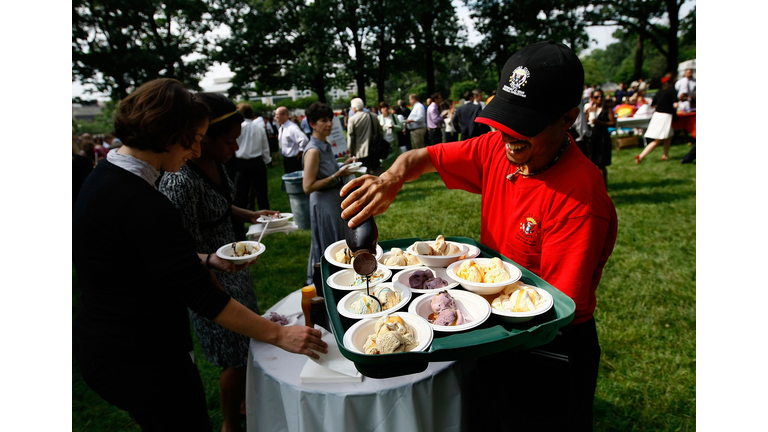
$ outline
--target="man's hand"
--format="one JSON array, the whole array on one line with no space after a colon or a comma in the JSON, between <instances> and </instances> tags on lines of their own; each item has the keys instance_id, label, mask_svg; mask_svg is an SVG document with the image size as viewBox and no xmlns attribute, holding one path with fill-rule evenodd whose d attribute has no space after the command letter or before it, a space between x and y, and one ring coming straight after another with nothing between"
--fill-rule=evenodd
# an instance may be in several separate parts
<instances>
[{"instance_id":1,"label":"man's hand","mask_svg":"<svg viewBox=\"0 0 768 432\"><path fill-rule=\"evenodd\" d=\"M282 327L275 345L289 352L303 354L315 359L319 359L319 355L315 351L327 353L327 344L321 338L322 333L318 330L305 326L289 326L287 327Z\"/></svg>"},{"instance_id":2,"label":"man's hand","mask_svg":"<svg viewBox=\"0 0 768 432\"><path fill-rule=\"evenodd\" d=\"M353 227L358 225L372 216L376 216L384 213L395 199L397 194L402 187L403 183L398 181L392 176L385 172L380 176L365 175L355 179L346 184L342 189L340 194L343 197L350 193L343 201L341 205L343 210L341 218L346 219L354 215L357 215L348 222L349 227ZM359 188L353 192L349 192L359 186Z\"/></svg>"},{"instance_id":3,"label":"man's hand","mask_svg":"<svg viewBox=\"0 0 768 432\"><path fill-rule=\"evenodd\" d=\"M269 210L260 210L255 212L251 212L250 219L250 223L254 224L259 223L264 223L257 220L262 216L268 216L279 213L279 211Z\"/></svg>"}]
</instances>

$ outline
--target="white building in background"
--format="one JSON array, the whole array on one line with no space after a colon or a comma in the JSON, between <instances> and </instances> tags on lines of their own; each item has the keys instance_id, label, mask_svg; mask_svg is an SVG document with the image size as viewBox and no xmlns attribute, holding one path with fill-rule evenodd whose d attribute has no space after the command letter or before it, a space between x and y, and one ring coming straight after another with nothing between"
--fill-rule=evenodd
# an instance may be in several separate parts
<instances>
[{"instance_id":1,"label":"white building in background","mask_svg":"<svg viewBox=\"0 0 768 432\"><path fill-rule=\"evenodd\" d=\"M275 105L282 100L289 98L293 101L303 98L308 97L312 95L312 91L308 89L299 90L294 86L292 89L269 92L259 95L253 94L249 95L249 100L254 101L260 101L266 105ZM328 91L326 95L329 101L341 98L350 98L357 95L357 88L356 83L352 82L345 89L333 88ZM232 76L213 78L214 84L202 87L204 92L213 92L226 94L227 90L232 86L231 81Z\"/></svg>"}]
</instances>

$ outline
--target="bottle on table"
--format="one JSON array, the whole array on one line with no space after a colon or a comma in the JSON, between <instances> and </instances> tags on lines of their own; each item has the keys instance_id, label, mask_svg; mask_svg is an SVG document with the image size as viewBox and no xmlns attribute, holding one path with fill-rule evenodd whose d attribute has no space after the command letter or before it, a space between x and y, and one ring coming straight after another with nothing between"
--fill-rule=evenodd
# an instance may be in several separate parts
<instances>
[{"instance_id":1,"label":"bottle on table","mask_svg":"<svg viewBox=\"0 0 768 432\"><path fill-rule=\"evenodd\" d=\"M317 296L311 299L311 310L310 314L312 323L320 326L331 332L331 327L329 321L324 299L322 296Z\"/></svg>"},{"instance_id":2,"label":"bottle on table","mask_svg":"<svg viewBox=\"0 0 768 432\"><path fill-rule=\"evenodd\" d=\"M301 305L305 320L305 325L309 327L313 327L311 319L311 299L317 296L317 294L314 286L306 286L302 288L302 296Z\"/></svg>"}]
</instances>

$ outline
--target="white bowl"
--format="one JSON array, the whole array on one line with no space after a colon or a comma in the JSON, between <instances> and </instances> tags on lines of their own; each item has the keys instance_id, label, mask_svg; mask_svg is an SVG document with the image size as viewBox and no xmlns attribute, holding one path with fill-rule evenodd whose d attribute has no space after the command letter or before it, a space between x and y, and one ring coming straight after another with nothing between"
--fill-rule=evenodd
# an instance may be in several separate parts
<instances>
[{"instance_id":1,"label":"white bowl","mask_svg":"<svg viewBox=\"0 0 768 432\"><path fill-rule=\"evenodd\" d=\"M266 216L262 215L257 220L258 222L265 223L269 222L268 227L274 228L283 226L287 224L289 220L294 216L290 213L280 213L280 217L275 219L271 218L270 216Z\"/></svg>"},{"instance_id":2,"label":"white bowl","mask_svg":"<svg viewBox=\"0 0 768 432\"><path fill-rule=\"evenodd\" d=\"M453 244L458 247L461 251L460 253L452 255L441 256L429 255L420 255L416 253L412 245L407 248L407 252L417 257L422 264L428 267L446 267L457 260L468 251L467 245L450 241L446 241L446 243ZM434 243L434 239L426 242L429 243Z\"/></svg>"},{"instance_id":3,"label":"white bowl","mask_svg":"<svg viewBox=\"0 0 768 432\"><path fill-rule=\"evenodd\" d=\"M537 292L545 298L546 303L540 308L533 311L525 312L512 312L491 307L491 312L494 317L509 323L521 323L529 321L535 317L544 313L551 309L554 303L552 295L542 288L526 285L527 286L536 289ZM490 301L488 304L494 299L486 300L486 301Z\"/></svg>"},{"instance_id":4,"label":"white bowl","mask_svg":"<svg viewBox=\"0 0 768 432\"><path fill-rule=\"evenodd\" d=\"M327 282L329 286L336 289L346 291L351 291L366 290L366 284L358 285L351 285L354 283L357 276L353 269L346 269L335 273L327 278ZM383 268L378 268L374 274L381 273L382 277L375 281L371 281L369 285L372 288L389 280L392 275L391 269Z\"/></svg>"},{"instance_id":5,"label":"white bowl","mask_svg":"<svg viewBox=\"0 0 768 432\"><path fill-rule=\"evenodd\" d=\"M399 294L401 298L400 302L392 308L379 312L371 314L357 314L349 311L348 309L350 305L360 297L367 295L365 290L355 291L351 292L343 297L339 302L337 306L337 309L340 315L353 319L361 319L374 318L394 313L403 308L410 300L412 295L410 290L395 286L390 282L388 283L382 283L376 286L388 286ZM373 294L373 288L370 293Z\"/></svg>"},{"instance_id":6,"label":"white bowl","mask_svg":"<svg viewBox=\"0 0 768 432\"><path fill-rule=\"evenodd\" d=\"M363 347L369 335L374 334L376 322L379 318L372 318L359 321L350 327L343 336L343 345L349 350L356 353L364 354ZM425 351L431 344L433 337L433 330L429 323L423 318L417 315L404 312L397 312L391 315L398 315L409 325L413 328L414 336L419 343L414 349L407 352L416 352ZM378 354L382 356L387 354Z\"/></svg>"},{"instance_id":7,"label":"white bowl","mask_svg":"<svg viewBox=\"0 0 768 432\"><path fill-rule=\"evenodd\" d=\"M377 260L379 267L387 268L393 270L400 270L413 269L423 267L422 263L412 265L404 266L392 266L381 263L391 257L391 252L386 252Z\"/></svg>"},{"instance_id":8,"label":"white bowl","mask_svg":"<svg viewBox=\"0 0 768 432\"><path fill-rule=\"evenodd\" d=\"M460 260L448 266L447 271L448 276L453 280L461 284L466 290L482 295L489 295L499 293L504 287L517 281L522 277L521 271L515 266L507 262L502 261L508 274L510 275L510 279L496 283L487 283L471 282L457 276L455 272L458 267L466 260ZM475 262L488 268L492 258L473 258Z\"/></svg>"},{"instance_id":9,"label":"white bowl","mask_svg":"<svg viewBox=\"0 0 768 432\"><path fill-rule=\"evenodd\" d=\"M407 289L414 293L425 294L438 292L440 290L450 290L459 286L459 282L453 282L448 276L445 268L439 267L436 268L420 267L407 270L404 270L397 274L393 279L394 285L404 289ZM440 277L449 282L448 286L438 289L423 289L411 288L409 285L409 278L414 271L421 270L427 270L427 269L432 271L435 277Z\"/></svg>"},{"instance_id":10,"label":"white bowl","mask_svg":"<svg viewBox=\"0 0 768 432\"><path fill-rule=\"evenodd\" d=\"M353 162L348 164L347 164L349 169L352 170L356 169L362 166L362 162ZM342 164L341 166L343 166Z\"/></svg>"},{"instance_id":11,"label":"white bowl","mask_svg":"<svg viewBox=\"0 0 768 432\"><path fill-rule=\"evenodd\" d=\"M248 244L256 248L256 252L250 255L239 257L235 256L232 246L234 242L222 246L216 251L216 255L220 258L234 263L236 265L243 264L254 260L266 250L266 247L261 243L254 241L241 241L240 243Z\"/></svg>"},{"instance_id":12,"label":"white bowl","mask_svg":"<svg viewBox=\"0 0 768 432\"><path fill-rule=\"evenodd\" d=\"M491 314L491 308L489 302L479 295L469 292L457 290L448 292L455 300L457 304L457 308L465 315L471 316L472 321L456 326L445 326L429 324L435 331L444 332L458 332L471 329L478 326L487 320ZM435 295L422 295L413 301L408 308L408 312L415 314L423 318L428 320L429 315L433 313L431 306L431 302ZM436 296L436 290L432 290Z\"/></svg>"},{"instance_id":13,"label":"white bowl","mask_svg":"<svg viewBox=\"0 0 768 432\"><path fill-rule=\"evenodd\" d=\"M327 261L337 267L349 269L353 268L352 264L343 264L335 259L336 253L343 249L343 248L347 248L346 240L341 240L332 244L325 249L324 255ZM383 254L383 249L377 243L376 249L377 251L376 256L377 262Z\"/></svg>"},{"instance_id":14,"label":"white bowl","mask_svg":"<svg viewBox=\"0 0 768 432\"><path fill-rule=\"evenodd\" d=\"M294 326L298 324L298 316L294 315L294 316L287 317L289 322L283 326ZM263 317L267 319L270 319L271 313L269 314L265 314Z\"/></svg>"}]
</instances>

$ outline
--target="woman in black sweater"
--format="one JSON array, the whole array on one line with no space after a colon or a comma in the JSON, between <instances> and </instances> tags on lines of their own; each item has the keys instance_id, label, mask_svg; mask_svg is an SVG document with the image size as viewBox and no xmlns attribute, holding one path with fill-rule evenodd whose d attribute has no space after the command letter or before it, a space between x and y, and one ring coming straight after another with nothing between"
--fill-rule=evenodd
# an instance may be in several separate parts
<instances>
[{"instance_id":1,"label":"woman in black sweater","mask_svg":"<svg viewBox=\"0 0 768 432\"><path fill-rule=\"evenodd\" d=\"M192 346L187 308L237 333L278 346L288 351L318 357L312 350L326 353L326 344L321 340L319 331L301 326L283 327L257 315L216 287L207 268L211 260L201 261L192 238L184 228L176 207L154 187L160 171L176 172L192 157L200 154L200 142L208 126L208 110L174 79L160 79L144 84L120 103L114 127L124 144L98 165L84 183L73 212L73 256L81 287L81 307L73 331L73 353L87 384L108 402L125 410L146 430L211 430L202 383L191 355ZM123 222L117 226L102 224L119 214ZM110 255L109 264L102 259Z\"/></svg>"}]
</instances>

